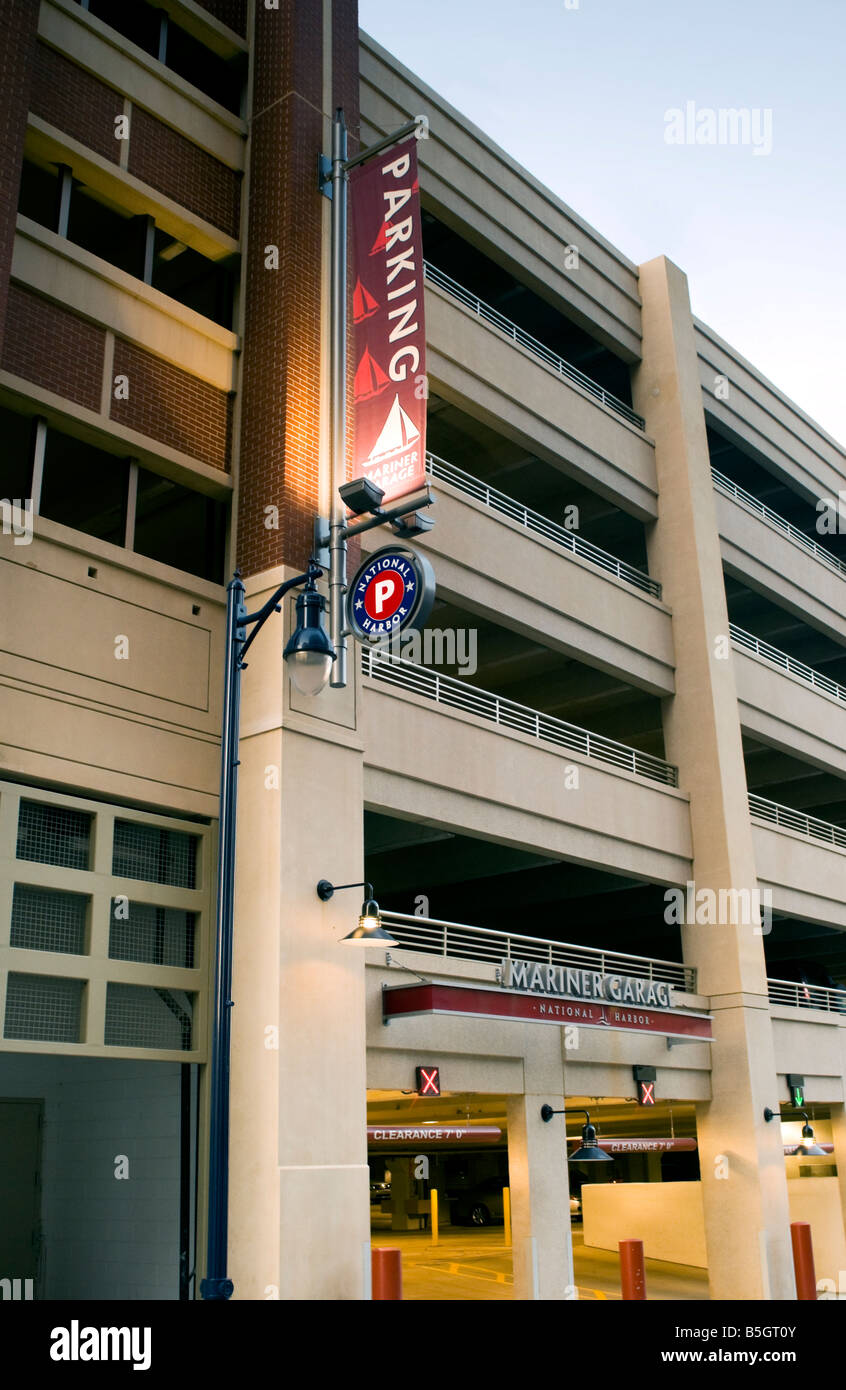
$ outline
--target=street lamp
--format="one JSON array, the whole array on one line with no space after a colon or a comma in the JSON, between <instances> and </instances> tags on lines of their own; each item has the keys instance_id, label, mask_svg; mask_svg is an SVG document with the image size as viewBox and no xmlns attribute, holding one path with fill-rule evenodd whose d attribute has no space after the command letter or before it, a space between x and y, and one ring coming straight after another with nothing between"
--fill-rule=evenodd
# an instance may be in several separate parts
<instances>
[{"instance_id":1,"label":"street lamp","mask_svg":"<svg viewBox=\"0 0 846 1390\"><path fill-rule=\"evenodd\" d=\"M545 1103L541 1108L541 1117L544 1122L549 1122L554 1115L578 1113L586 1116L586 1122L582 1129L582 1145L569 1158L570 1163L577 1163L599 1161L613 1161L613 1157L597 1146L597 1136L595 1126L591 1124L588 1110L568 1108L557 1110Z\"/></svg>"},{"instance_id":2,"label":"street lamp","mask_svg":"<svg viewBox=\"0 0 846 1390\"><path fill-rule=\"evenodd\" d=\"M207 1254L206 1273L199 1289L204 1300L229 1300L234 1286L227 1273L228 1205L229 1095L235 851L241 672L247 667L245 657L259 631L273 613L281 611L281 599L290 591L299 587L296 628L283 653L287 669L296 688L309 695L318 694L328 678L335 652L321 622L325 603L314 584L324 571L312 560L305 572L281 584L262 608L249 615L244 604L245 589L238 571L227 587L224 690L222 720L220 797L211 1072Z\"/></svg>"}]
</instances>

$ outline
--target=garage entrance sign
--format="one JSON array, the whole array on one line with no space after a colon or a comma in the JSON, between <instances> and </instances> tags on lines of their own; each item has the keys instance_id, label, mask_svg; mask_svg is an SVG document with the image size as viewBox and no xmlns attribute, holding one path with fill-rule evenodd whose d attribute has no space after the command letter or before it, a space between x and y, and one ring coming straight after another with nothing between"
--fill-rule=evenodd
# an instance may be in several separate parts
<instances>
[{"instance_id":1,"label":"garage entrance sign","mask_svg":"<svg viewBox=\"0 0 846 1390\"><path fill-rule=\"evenodd\" d=\"M650 1033L693 1041L711 1041L712 1037L711 1016L687 1010L669 1010L646 1007L561 999L494 989L428 983L419 985L383 987L383 1018L387 1022L402 1016L442 1014L446 1015L566 1025L577 1024L581 1027Z\"/></svg>"}]
</instances>

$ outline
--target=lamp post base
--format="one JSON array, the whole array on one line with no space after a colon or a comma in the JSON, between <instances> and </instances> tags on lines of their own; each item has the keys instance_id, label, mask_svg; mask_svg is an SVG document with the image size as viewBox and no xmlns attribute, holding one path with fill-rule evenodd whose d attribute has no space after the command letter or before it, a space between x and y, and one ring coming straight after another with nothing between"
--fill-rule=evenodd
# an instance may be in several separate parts
<instances>
[{"instance_id":1,"label":"lamp post base","mask_svg":"<svg viewBox=\"0 0 846 1390\"><path fill-rule=\"evenodd\" d=\"M234 1288L234 1282L227 1277L211 1279L202 1279L200 1286L200 1291L203 1301L223 1301L231 1298Z\"/></svg>"}]
</instances>

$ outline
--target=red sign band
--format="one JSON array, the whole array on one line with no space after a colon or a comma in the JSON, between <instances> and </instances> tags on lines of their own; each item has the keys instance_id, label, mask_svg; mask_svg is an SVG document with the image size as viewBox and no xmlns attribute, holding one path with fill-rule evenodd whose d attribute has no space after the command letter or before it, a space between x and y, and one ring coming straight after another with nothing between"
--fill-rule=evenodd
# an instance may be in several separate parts
<instances>
[{"instance_id":1,"label":"red sign band","mask_svg":"<svg viewBox=\"0 0 846 1390\"><path fill-rule=\"evenodd\" d=\"M389 987L383 990L383 1015L387 1018L425 1014L448 1014L496 1019L508 1019L626 1031L659 1033L666 1036L709 1041L712 1037L710 1016L683 1011L674 1012L606 1003L593 1003L488 989L429 983L410 986Z\"/></svg>"}]
</instances>

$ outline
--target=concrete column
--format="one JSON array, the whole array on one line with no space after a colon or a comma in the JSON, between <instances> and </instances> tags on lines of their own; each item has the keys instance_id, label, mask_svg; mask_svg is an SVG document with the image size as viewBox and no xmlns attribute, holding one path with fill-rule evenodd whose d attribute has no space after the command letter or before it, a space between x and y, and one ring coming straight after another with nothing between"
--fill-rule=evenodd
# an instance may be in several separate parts
<instances>
[{"instance_id":1,"label":"concrete column","mask_svg":"<svg viewBox=\"0 0 846 1390\"><path fill-rule=\"evenodd\" d=\"M662 1181L661 1162L661 1153L648 1153L646 1156L646 1170L645 1181L660 1183Z\"/></svg>"},{"instance_id":2,"label":"concrete column","mask_svg":"<svg viewBox=\"0 0 846 1390\"><path fill-rule=\"evenodd\" d=\"M570 1223L565 1116L557 1116L545 1123L539 1114L545 1102L557 1109L564 1108L564 1082L559 1029L549 1029L542 1055L533 1060L525 1059L526 1089L523 1094L509 1097L507 1105L509 1180L511 1194L514 1297L518 1300L561 1300L575 1297Z\"/></svg>"},{"instance_id":3,"label":"concrete column","mask_svg":"<svg viewBox=\"0 0 846 1390\"><path fill-rule=\"evenodd\" d=\"M634 377L635 408L645 417L647 433L655 440L660 511L649 540L650 570L662 582L665 600L672 609L677 693L666 704L664 724L667 757L679 767L681 789L689 794L696 889L755 892L757 883L717 525L693 326L685 275L664 257L640 266L640 291L643 304L643 360ZM684 959L697 967L700 992L711 996L714 1024L711 1102L698 1107L698 1132L712 1299L794 1298L786 1182L779 1126L764 1124L762 1111L777 1089L760 920L754 912L745 924L732 919L715 925L689 922L682 928Z\"/></svg>"},{"instance_id":4,"label":"concrete column","mask_svg":"<svg viewBox=\"0 0 846 1390\"><path fill-rule=\"evenodd\" d=\"M841 1214L846 1236L846 1106L842 1103L831 1104L830 1111L831 1134L834 1147L833 1161L836 1165L841 1207Z\"/></svg>"},{"instance_id":5,"label":"concrete column","mask_svg":"<svg viewBox=\"0 0 846 1390\"><path fill-rule=\"evenodd\" d=\"M396 1231L405 1231L412 1229L411 1220L407 1211L407 1202L411 1195L411 1160L404 1158L397 1158L392 1166L391 1191L391 1230ZM417 1224L415 1220L415 1229Z\"/></svg>"},{"instance_id":6,"label":"concrete column","mask_svg":"<svg viewBox=\"0 0 846 1390\"><path fill-rule=\"evenodd\" d=\"M345 884L363 879L362 754L354 732L342 719L353 707L354 691L323 690L305 715L305 697L288 695L281 654L291 618L287 610L285 623L275 618L252 648L244 674L235 917L231 1156L231 1271L238 1297L344 1301L364 1297L364 1251L369 1242L369 1173L366 1149L364 951L339 941L357 922L363 889L343 890L324 905L315 894L319 878ZM257 607L284 571L247 581L249 609Z\"/></svg>"}]
</instances>

